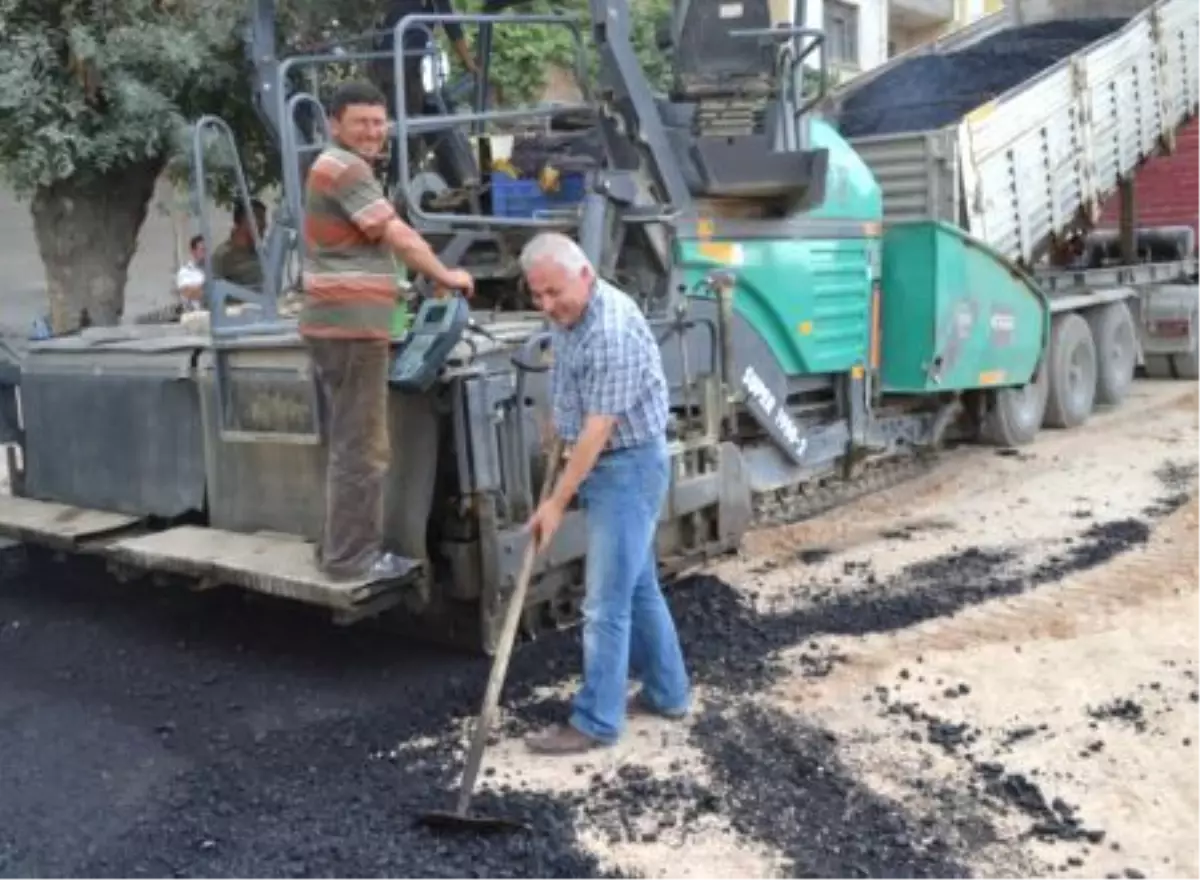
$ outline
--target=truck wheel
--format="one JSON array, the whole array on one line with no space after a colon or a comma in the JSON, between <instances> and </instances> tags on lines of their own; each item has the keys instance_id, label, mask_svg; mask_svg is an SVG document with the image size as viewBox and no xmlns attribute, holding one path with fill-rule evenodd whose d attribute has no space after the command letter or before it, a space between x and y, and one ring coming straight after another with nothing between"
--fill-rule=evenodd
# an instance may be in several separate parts
<instances>
[{"instance_id":1,"label":"truck wheel","mask_svg":"<svg viewBox=\"0 0 1200 880\"><path fill-rule=\"evenodd\" d=\"M1097 308L1088 312L1087 319L1097 351L1097 375L1095 397L1095 404L1115 406L1121 403L1127 395L1132 385L1136 363L1137 332L1128 305L1123 301L1117 301Z\"/></svg>"},{"instance_id":2,"label":"truck wheel","mask_svg":"<svg viewBox=\"0 0 1200 880\"><path fill-rule=\"evenodd\" d=\"M1046 427L1068 429L1082 425L1092 412L1096 392L1097 368L1096 346L1087 322L1078 314L1066 313L1054 317L1047 361L1049 385L1047 404L1044 423Z\"/></svg>"},{"instance_id":3,"label":"truck wheel","mask_svg":"<svg viewBox=\"0 0 1200 880\"><path fill-rule=\"evenodd\" d=\"M1022 387L1001 389L991 394L990 406L981 427L980 436L985 443L1003 447L1012 447L1025 445L1033 441L1042 423L1047 405L1048 387L1046 364L1042 364L1030 382Z\"/></svg>"}]
</instances>

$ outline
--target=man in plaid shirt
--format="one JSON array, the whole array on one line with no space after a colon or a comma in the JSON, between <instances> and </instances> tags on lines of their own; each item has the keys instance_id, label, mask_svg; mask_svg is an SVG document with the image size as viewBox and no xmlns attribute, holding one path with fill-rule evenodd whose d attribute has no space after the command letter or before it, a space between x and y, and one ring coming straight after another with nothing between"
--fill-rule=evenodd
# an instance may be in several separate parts
<instances>
[{"instance_id":1,"label":"man in plaid shirt","mask_svg":"<svg viewBox=\"0 0 1200 880\"><path fill-rule=\"evenodd\" d=\"M535 541L544 547L554 534L572 497L578 492L587 516L588 546L585 576L583 686L576 696L569 722L530 737L526 743L533 751L554 754L576 753L615 742L623 730L627 709L676 718L688 712L690 686L675 626L659 585L654 543L657 521L670 481L665 431L668 414L668 388L657 343L643 314L631 298L597 278L586 256L573 240L555 232L533 238L521 255L522 268L537 307L551 319L554 360L551 373L554 428L572 450L553 495L537 509L529 525ZM642 680L642 691L627 703L626 690L630 673Z\"/></svg>"}]
</instances>

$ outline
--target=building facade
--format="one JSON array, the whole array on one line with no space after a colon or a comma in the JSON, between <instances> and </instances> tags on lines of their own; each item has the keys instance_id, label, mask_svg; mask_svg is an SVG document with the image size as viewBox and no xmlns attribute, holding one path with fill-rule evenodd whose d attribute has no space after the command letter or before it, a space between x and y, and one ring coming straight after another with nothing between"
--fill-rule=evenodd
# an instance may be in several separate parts
<instances>
[{"instance_id":1,"label":"building facade","mask_svg":"<svg viewBox=\"0 0 1200 880\"><path fill-rule=\"evenodd\" d=\"M828 66L841 80L881 64L892 56L971 22L983 15L1000 10L1004 5L1003 0L795 0L793 21L824 31Z\"/></svg>"}]
</instances>

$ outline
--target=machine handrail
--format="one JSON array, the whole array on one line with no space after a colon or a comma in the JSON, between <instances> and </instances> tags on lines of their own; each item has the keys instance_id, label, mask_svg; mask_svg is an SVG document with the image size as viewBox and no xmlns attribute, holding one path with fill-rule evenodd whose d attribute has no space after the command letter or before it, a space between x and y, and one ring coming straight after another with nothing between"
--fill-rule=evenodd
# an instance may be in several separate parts
<instances>
[{"instance_id":1,"label":"machine handrail","mask_svg":"<svg viewBox=\"0 0 1200 880\"><path fill-rule=\"evenodd\" d=\"M778 27L734 29L728 33L733 37L750 37L767 38L774 41L788 40L781 48L780 61L780 78L789 84L785 89L785 98L789 98L797 105L794 113L796 120L809 113L827 94L828 66L827 54L823 50L818 57L819 81L816 96L806 101L802 106L799 102L804 93L802 85L804 61L814 52L823 47L827 37L823 30L802 26L776 26ZM801 48L803 38L809 38L807 43Z\"/></svg>"},{"instance_id":2,"label":"machine handrail","mask_svg":"<svg viewBox=\"0 0 1200 880\"><path fill-rule=\"evenodd\" d=\"M281 133L283 144L283 180L285 192L285 198L298 232L302 232L301 221L304 213L301 182L299 178L299 170L293 160L301 156L301 149L296 143L296 108L304 103L311 103L316 109L315 119L320 120L320 135L327 144L330 138L328 120L325 114L324 108L316 97L306 92L298 92L287 100L283 118L286 122ZM324 143L306 142L304 146L304 152L314 152L324 147ZM303 235L298 238L297 248L302 257Z\"/></svg>"},{"instance_id":3,"label":"machine handrail","mask_svg":"<svg viewBox=\"0 0 1200 880\"><path fill-rule=\"evenodd\" d=\"M266 269L262 239L254 219L253 202L234 134L228 124L219 116L207 114L197 119L192 128L191 170L193 179L193 212L199 218L200 231L205 243L203 292L205 304L209 312L211 332L216 332L225 321L224 306L227 299L222 290L228 287L236 289L239 299L259 306L266 314L269 321L277 317L277 299L268 293L254 292L226 282L216 283L212 262L212 232L207 210L208 195L204 155L206 150L203 135L206 128L213 127L225 138L231 151L233 170L236 176L237 194L247 215L251 219L250 226L256 258L266 281Z\"/></svg>"},{"instance_id":4,"label":"machine handrail","mask_svg":"<svg viewBox=\"0 0 1200 880\"><path fill-rule=\"evenodd\" d=\"M406 76L400 53L393 55L396 116L395 131L399 190L407 197L411 182L408 138L415 134L425 134L470 125L478 135L486 123L550 117L593 110L586 72L586 52L576 16L551 13L507 15L483 14L413 14L402 17L394 27L394 45L404 46L404 34L412 27L450 23L474 24L482 26L551 24L566 27L575 38L576 72L585 100L579 103L551 105L539 107L490 111L479 106L470 113L410 118L404 104ZM551 218L483 217L476 214L443 213L431 215L416 200L408 199L408 210L413 222L433 225L448 223L473 226L552 229L562 227L564 220ZM482 99L487 87L477 83L477 99Z\"/></svg>"}]
</instances>

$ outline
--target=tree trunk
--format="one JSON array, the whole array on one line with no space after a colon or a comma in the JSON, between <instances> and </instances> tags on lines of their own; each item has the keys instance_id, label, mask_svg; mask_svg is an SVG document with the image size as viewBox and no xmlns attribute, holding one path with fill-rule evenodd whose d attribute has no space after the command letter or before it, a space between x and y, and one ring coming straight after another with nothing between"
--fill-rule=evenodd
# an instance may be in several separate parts
<instances>
[{"instance_id":1,"label":"tree trunk","mask_svg":"<svg viewBox=\"0 0 1200 880\"><path fill-rule=\"evenodd\" d=\"M162 158L113 169L105 173L89 173L36 190L30 207L39 251L45 267L52 329L57 335L86 325L117 325L122 317L128 268L136 250L139 232L146 218L156 182L164 166Z\"/></svg>"}]
</instances>

